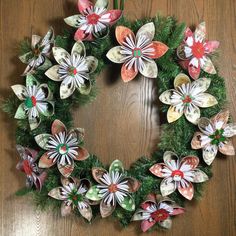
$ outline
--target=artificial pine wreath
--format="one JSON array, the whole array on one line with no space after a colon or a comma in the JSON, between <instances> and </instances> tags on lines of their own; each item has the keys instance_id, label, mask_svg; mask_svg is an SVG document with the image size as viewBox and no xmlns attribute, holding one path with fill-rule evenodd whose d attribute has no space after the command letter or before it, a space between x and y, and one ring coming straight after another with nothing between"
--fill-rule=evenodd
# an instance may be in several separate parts
<instances>
[{"instance_id":1,"label":"artificial pine wreath","mask_svg":"<svg viewBox=\"0 0 236 236\"><path fill-rule=\"evenodd\" d=\"M26 187L15 193L20 196L30 194L37 206L43 209L61 209L61 215L65 216L73 212L77 216L81 216L89 223L98 215L105 217L111 215L120 221L123 226L127 226L131 221L141 221L141 230L146 231L157 226L170 229L172 216L184 213L184 199L192 200L200 197L203 183L212 176L211 165L218 151L226 155L234 155L234 148L229 138L236 135L236 124L228 124L229 112L225 110L226 94L224 79L220 77L213 64L214 52L219 46L218 41L207 41L205 22L199 24L193 33L185 24L179 24L174 17L158 17L130 22L122 14L124 0L118 10L118 1L113 1L116 9L108 11L108 0L97 0L95 6L87 0L78 0L79 14L65 18L66 23L75 28L55 37L52 27L43 38L33 34L31 44L27 40L22 42L21 47L20 60L27 65L23 75L24 83L12 86L15 95L7 99L2 106L4 111L17 119L16 142L20 159L17 168L26 174ZM167 115L167 120L162 126L162 133L158 149L150 158L144 157L138 159L127 171L119 160L114 160L107 169L98 157L89 153L83 146L84 130L80 128L73 128L71 109L93 101L97 97L96 76L110 63L121 63L121 77L126 83L141 75L146 79L156 79L158 84L162 112Z\"/></svg>"}]
</instances>

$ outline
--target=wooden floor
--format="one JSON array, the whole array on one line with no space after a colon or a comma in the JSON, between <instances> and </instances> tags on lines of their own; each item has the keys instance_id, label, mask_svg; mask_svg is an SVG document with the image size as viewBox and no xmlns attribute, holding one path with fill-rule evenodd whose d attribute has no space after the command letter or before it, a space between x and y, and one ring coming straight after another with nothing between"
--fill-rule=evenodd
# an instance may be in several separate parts
<instances>
[{"instance_id":1,"label":"wooden floor","mask_svg":"<svg viewBox=\"0 0 236 236\"><path fill-rule=\"evenodd\" d=\"M117 158L121 159L127 168L135 159L144 154L149 155L154 150L160 134L158 111L155 100L157 88L152 79L139 80L126 84L119 80L114 81L108 68L98 79L100 94L95 102L74 112L75 124L86 129L86 146L90 152L99 155L104 162L108 163ZM18 160L15 150L14 129L14 121L9 119L5 114L0 113L0 169L1 181L0 192L1 236L59 236L82 235L90 236L127 235L140 235L139 225L134 223L126 229L122 229L118 223L108 219L104 220L96 219L93 225L85 224L81 219L63 218L50 212L42 213L34 209L28 198L17 198L13 193L24 185L24 176L15 170L15 166ZM125 15L132 19L153 16L158 12L164 15L175 15L179 21L185 21L188 25L197 24L204 19L207 24L209 39L218 39L221 43L218 64L221 75L225 77L228 92L229 106L232 116L236 121L236 0L126 0ZM65 26L62 18L76 13L75 5L77 0L0 0L0 49L1 55L0 95L1 99L10 93L10 86L21 81L20 75L23 71L24 67L17 58L17 45L19 41L33 33L44 34L50 25L54 26L58 34ZM167 232L153 232L148 235L201 236L231 236L236 235L235 224L235 170L236 172L235 157L228 157L227 160L217 160L214 164L214 177L208 184L202 201L188 203L186 214L175 218L172 229Z\"/></svg>"}]
</instances>

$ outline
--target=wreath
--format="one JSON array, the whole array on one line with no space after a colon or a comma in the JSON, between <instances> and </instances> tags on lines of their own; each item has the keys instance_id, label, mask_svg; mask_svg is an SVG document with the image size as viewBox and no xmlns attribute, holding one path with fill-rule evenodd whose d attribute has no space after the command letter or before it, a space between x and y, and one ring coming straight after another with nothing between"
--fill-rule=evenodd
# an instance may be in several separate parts
<instances>
[{"instance_id":1,"label":"wreath","mask_svg":"<svg viewBox=\"0 0 236 236\"><path fill-rule=\"evenodd\" d=\"M141 221L141 228L143 232L157 227L170 228L172 216L184 213L184 200L198 199L201 195L203 183L211 177L211 164L219 152L225 155L235 155L234 148L229 138L236 135L236 125L228 123L229 113L225 108L226 92L224 80L218 73L213 62L219 42L206 40L206 27L203 21L192 31L183 23L179 24L174 17L158 17L130 22L122 14L124 0L118 10L118 0L114 1L115 9L107 10L108 0L97 0L95 6L87 0L78 0L78 14L63 19L72 28L55 37L51 27L44 37L33 35L31 42L24 40L20 46L20 60L27 65L23 75L24 83L11 86L14 95L5 100L2 109L17 120L16 138L17 148L20 158L16 168L26 174L26 186L15 194L19 196L30 194L37 206L43 209L61 209L61 215L65 216L73 212L77 216L81 216L89 223L98 215L105 217L112 216L119 220L122 225L126 226L132 221ZM121 64L121 77L124 82L129 82L138 76L157 80L161 111L166 116L162 125L162 132L158 150L154 152L150 158L142 157L132 164L130 168L125 170L121 160L114 160L108 169L95 155L89 153L84 147L84 128L73 128L71 109L93 101L97 97L96 77L107 65L114 63Z\"/></svg>"}]
</instances>

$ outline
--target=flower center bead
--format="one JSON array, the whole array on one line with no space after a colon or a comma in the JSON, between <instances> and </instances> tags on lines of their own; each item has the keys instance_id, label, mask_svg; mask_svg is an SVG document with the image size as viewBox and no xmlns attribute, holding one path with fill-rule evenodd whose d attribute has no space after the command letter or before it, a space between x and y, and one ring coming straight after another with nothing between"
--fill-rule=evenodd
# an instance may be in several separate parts
<instances>
[{"instance_id":1,"label":"flower center bead","mask_svg":"<svg viewBox=\"0 0 236 236\"><path fill-rule=\"evenodd\" d=\"M80 202L84 199L83 198L82 194L71 193L73 194L70 196L70 198L72 201L74 205L78 205L78 202Z\"/></svg>"},{"instance_id":2,"label":"flower center bead","mask_svg":"<svg viewBox=\"0 0 236 236\"><path fill-rule=\"evenodd\" d=\"M133 51L133 56L137 58L141 57L142 56L142 52L140 48L134 48Z\"/></svg>"},{"instance_id":3,"label":"flower center bead","mask_svg":"<svg viewBox=\"0 0 236 236\"><path fill-rule=\"evenodd\" d=\"M118 188L116 184L111 184L108 188L108 189L110 193L114 193L117 192Z\"/></svg>"},{"instance_id":4,"label":"flower center bead","mask_svg":"<svg viewBox=\"0 0 236 236\"><path fill-rule=\"evenodd\" d=\"M195 42L192 47L192 52L193 56L199 59L203 57L204 55L205 50L204 49L203 43L199 42Z\"/></svg>"},{"instance_id":5,"label":"flower center bead","mask_svg":"<svg viewBox=\"0 0 236 236\"><path fill-rule=\"evenodd\" d=\"M78 72L76 68L74 67L70 67L68 70L69 74L73 76L75 76L77 73Z\"/></svg>"},{"instance_id":6,"label":"flower center bead","mask_svg":"<svg viewBox=\"0 0 236 236\"><path fill-rule=\"evenodd\" d=\"M192 98L188 95L184 97L182 101L182 102L186 104L186 105L192 102Z\"/></svg>"},{"instance_id":7,"label":"flower center bead","mask_svg":"<svg viewBox=\"0 0 236 236\"><path fill-rule=\"evenodd\" d=\"M68 148L69 149L67 144L59 144L56 149L57 149L58 153L62 155L65 154L69 153L68 152Z\"/></svg>"},{"instance_id":8,"label":"flower center bead","mask_svg":"<svg viewBox=\"0 0 236 236\"><path fill-rule=\"evenodd\" d=\"M183 172L179 170L176 170L172 172L171 176L172 176L174 181L180 181L183 177L184 176Z\"/></svg>"},{"instance_id":9,"label":"flower center bead","mask_svg":"<svg viewBox=\"0 0 236 236\"><path fill-rule=\"evenodd\" d=\"M24 171L26 174L27 175L31 175L32 173L32 169L31 168L28 160L24 160L23 163L23 167Z\"/></svg>"},{"instance_id":10,"label":"flower center bead","mask_svg":"<svg viewBox=\"0 0 236 236\"><path fill-rule=\"evenodd\" d=\"M93 25L97 24L97 23L100 18L100 16L94 13L92 14L91 14L87 16L87 20L88 24L92 24Z\"/></svg>"},{"instance_id":11,"label":"flower center bead","mask_svg":"<svg viewBox=\"0 0 236 236\"><path fill-rule=\"evenodd\" d=\"M26 107L28 108L32 108L32 107L36 106L37 101L35 97L33 96L29 97L28 96L25 100L25 102L24 102Z\"/></svg>"},{"instance_id":12,"label":"flower center bead","mask_svg":"<svg viewBox=\"0 0 236 236\"><path fill-rule=\"evenodd\" d=\"M221 143L219 142L224 142L226 139L223 135L224 130L223 129L219 129L215 131L215 133L209 136L212 140L211 143L214 145L218 145Z\"/></svg>"},{"instance_id":13,"label":"flower center bead","mask_svg":"<svg viewBox=\"0 0 236 236\"><path fill-rule=\"evenodd\" d=\"M151 216L154 221L158 222L166 220L169 216L169 213L164 209L160 209L156 211L152 213L151 212Z\"/></svg>"}]
</instances>

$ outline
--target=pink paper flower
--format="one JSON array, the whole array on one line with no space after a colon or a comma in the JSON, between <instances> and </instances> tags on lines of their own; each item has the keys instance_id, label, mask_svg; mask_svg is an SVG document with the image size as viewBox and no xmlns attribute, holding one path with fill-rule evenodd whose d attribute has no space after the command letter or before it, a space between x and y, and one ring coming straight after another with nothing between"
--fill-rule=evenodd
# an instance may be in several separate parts
<instances>
[{"instance_id":1,"label":"pink paper flower","mask_svg":"<svg viewBox=\"0 0 236 236\"><path fill-rule=\"evenodd\" d=\"M120 18L122 14L122 10L107 10L108 0L98 0L94 6L90 1L86 0L78 0L78 7L80 14L71 16L64 19L67 24L73 27L78 28L74 36L74 40L88 41L92 41L96 38L102 37L108 34L109 30L109 27L116 23Z\"/></svg>"},{"instance_id":2,"label":"pink paper flower","mask_svg":"<svg viewBox=\"0 0 236 236\"><path fill-rule=\"evenodd\" d=\"M210 74L216 74L216 71L214 66L211 60L208 56L213 52L219 47L219 42L217 41L210 41L206 40L206 31L205 22L203 22L197 26L195 32L193 33L188 27L185 32L185 37L182 44L178 47L177 52L178 57L181 59L180 64L181 64L183 68L188 70L190 76L195 80L199 78L200 73L201 69Z\"/></svg>"},{"instance_id":3,"label":"pink paper flower","mask_svg":"<svg viewBox=\"0 0 236 236\"><path fill-rule=\"evenodd\" d=\"M199 183L204 182L208 180L208 176L204 172L197 168L199 161L198 157L194 156L186 156L180 161L176 154L170 151L166 151L163 157L164 163L160 163L153 165L150 169L151 173L160 178L164 178L160 185L160 189L162 196L166 196L172 193L178 188L179 193L187 199L190 200L193 198L194 192L194 188L192 183Z\"/></svg>"}]
</instances>

